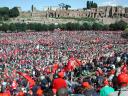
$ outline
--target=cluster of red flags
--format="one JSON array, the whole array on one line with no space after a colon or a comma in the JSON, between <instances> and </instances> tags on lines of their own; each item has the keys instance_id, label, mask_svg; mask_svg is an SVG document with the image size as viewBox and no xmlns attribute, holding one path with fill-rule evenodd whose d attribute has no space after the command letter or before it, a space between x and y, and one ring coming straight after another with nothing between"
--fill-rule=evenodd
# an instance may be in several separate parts
<instances>
[{"instance_id":1,"label":"cluster of red flags","mask_svg":"<svg viewBox=\"0 0 128 96\"><path fill-rule=\"evenodd\" d=\"M24 77L29 83L29 87L32 88L35 84L35 82L28 74L20 72L17 72L19 75Z\"/></svg>"}]
</instances>

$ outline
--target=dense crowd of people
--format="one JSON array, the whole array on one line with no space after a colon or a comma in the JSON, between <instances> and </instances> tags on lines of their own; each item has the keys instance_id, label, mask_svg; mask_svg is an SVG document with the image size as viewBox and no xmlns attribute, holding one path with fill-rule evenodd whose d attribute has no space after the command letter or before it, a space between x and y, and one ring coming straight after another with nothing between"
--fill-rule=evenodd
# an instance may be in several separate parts
<instances>
[{"instance_id":1,"label":"dense crowd of people","mask_svg":"<svg viewBox=\"0 0 128 96\"><path fill-rule=\"evenodd\" d=\"M121 38L121 31L64 31L56 30L52 32L44 32L12 33L0 33L0 92L0 96L127 96L128 92L128 66L127 68L128 60L128 40Z\"/></svg>"}]
</instances>

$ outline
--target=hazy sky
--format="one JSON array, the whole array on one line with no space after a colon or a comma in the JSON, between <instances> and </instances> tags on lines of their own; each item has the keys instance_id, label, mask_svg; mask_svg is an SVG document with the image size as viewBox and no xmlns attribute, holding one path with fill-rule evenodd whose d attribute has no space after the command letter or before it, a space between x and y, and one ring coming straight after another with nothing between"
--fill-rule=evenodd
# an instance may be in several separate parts
<instances>
[{"instance_id":1,"label":"hazy sky","mask_svg":"<svg viewBox=\"0 0 128 96\"><path fill-rule=\"evenodd\" d=\"M37 9L42 10L44 7L49 6L58 6L58 4L63 3L70 5L71 5L72 8L81 8L86 7L86 1L88 0L0 0L0 7L6 7L4 6L11 8L15 6L18 6L22 8L22 10L30 10L32 3ZM128 8L128 0L92 0L95 2L99 5L101 6L104 5L114 5L112 6L118 5L127 6Z\"/></svg>"}]
</instances>

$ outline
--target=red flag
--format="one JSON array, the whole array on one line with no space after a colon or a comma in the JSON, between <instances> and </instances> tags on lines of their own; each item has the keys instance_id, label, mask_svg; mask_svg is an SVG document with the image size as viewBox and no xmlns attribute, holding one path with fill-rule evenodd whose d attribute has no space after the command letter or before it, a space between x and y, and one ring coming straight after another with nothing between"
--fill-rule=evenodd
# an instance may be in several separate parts
<instances>
[{"instance_id":1,"label":"red flag","mask_svg":"<svg viewBox=\"0 0 128 96\"><path fill-rule=\"evenodd\" d=\"M77 66L80 66L81 65L81 61L79 59L75 59L76 63L77 61Z\"/></svg>"},{"instance_id":2,"label":"red flag","mask_svg":"<svg viewBox=\"0 0 128 96\"><path fill-rule=\"evenodd\" d=\"M27 79L30 85L30 89L31 88L35 85L35 81L28 75L26 73L18 72L17 73L22 76L26 79Z\"/></svg>"},{"instance_id":3,"label":"red flag","mask_svg":"<svg viewBox=\"0 0 128 96\"><path fill-rule=\"evenodd\" d=\"M70 71L75 69L75 68L81 64L81 62L79 60L72 57L73 58L70 58L67 64L67 70L71 70Z\"/></svg>"},{"instance_id":4,"label":"red flag","mask_svg":"<svg viewBox=\"0 0 128 96\"><path fill-rule=\"evenodd\" d=\"M127 67L127 66L128 65L124 64L121 69L122 74L123 73L127 73L128 72Z\"/></svg>"},{"instance_id":5,"label":"red flag","mask_svg":"<svg viewBox=\"0 0 128 96\"><path fill-rule=\"evenodd\" d=\"M58 69L59 65L57 64L53 64L52 69L52 73L56 73L54 72Z\"/></svg>"}]
</instances>

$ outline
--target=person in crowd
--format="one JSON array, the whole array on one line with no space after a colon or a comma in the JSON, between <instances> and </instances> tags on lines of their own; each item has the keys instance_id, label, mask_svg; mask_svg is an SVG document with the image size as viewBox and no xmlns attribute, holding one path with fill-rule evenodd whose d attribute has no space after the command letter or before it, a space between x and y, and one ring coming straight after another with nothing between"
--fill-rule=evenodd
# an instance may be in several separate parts
<instances>
[{"instance_id":1,"label":"person in crowd","mask_svg":"<svg viewBox=\"0 0 128 96\"><path fill-rule=\"evenodd\" d=\"M83 93L85 96L99 96L99 95L94 89L88 82L83 82L82 86L83 86L84 89L82 90L84 90Z\"/></svg>"},{"instance_id":2,"label":"person in crowd","mask_svg":"<svg viewBox=\"0 0 128 96\"><path fill-rule=\"evenodd\" d=\"M109 94L108 96L127 96L128 94L128 74L124 73L120 73L117 78L119 86L119 89L116 91Z\"/></svg>"},{"instance_id":3,"label":"person in crowd","mask_svg":"<svg viewBox=\"0 0 128 96\"><path fill-rule=\"evenodd\" d=\"M66 88L60 88L57 92L56 96L69 96L68 91Z\"/></svg>"},{"instance_id":4,"label":"person in crowd","mask_svg":"<svg viewBox=\"0 0 128 96\"><path fill-rule=\"evenodd\" d=\"M62 79L64 78L64 73L63 72L59 72L58 74L58 78L54 79L53 82L53 89L56 89L57 91L61 88L67 88L67 85L66 80Z\"/></svg>"},{"instance_id":5,"label":"person in crowd","mask_svg":"<svg viewBox=\"0 0 128 96\"><path fill-rule=\"evenodd\" d=\"M118 80L119 74L126 74L128 73L127 67L128 63L128 41L120 37L121 32L97 31L75 31L53 32L47 31L49 32L40 32L20 33L22 32L16 33L1 33L0 36L0 88L0 95L8 93L11 96L19 95L32 96L51 96L63 94L73 95L75 96L91 94L96 92L99 95L103 90L104 94L107 94L111 91L106 91L107 88L114 90L110 86L114 88L115 92L111 96L116 96L117 92L120 96L123 94L127 93L127 81L124 80L126 76L123 75L122 79ZM111 84L109 85L103 84L104 78L107 78ZM81 85L84 81L85 85L81 87Z\"/></svg>"},{"instance_id":6,"label":"person in crowd","mask_svg":"<svg viewBox=\"0 0 128 96\"><path fill-rule=\"evenodd\" d=\"M111 93L114 92L114 89L108 85L110 84L109 83L107 79L105 78L103 82L104 84L104 85L100 90L100 96L109 96L107 95Z\"/></svg>"}]
</instances>

